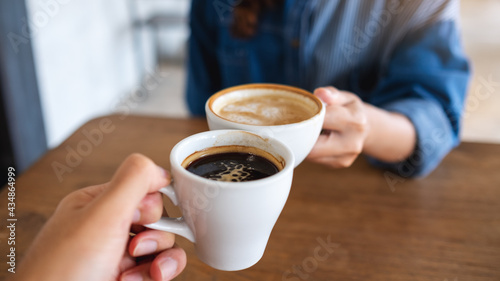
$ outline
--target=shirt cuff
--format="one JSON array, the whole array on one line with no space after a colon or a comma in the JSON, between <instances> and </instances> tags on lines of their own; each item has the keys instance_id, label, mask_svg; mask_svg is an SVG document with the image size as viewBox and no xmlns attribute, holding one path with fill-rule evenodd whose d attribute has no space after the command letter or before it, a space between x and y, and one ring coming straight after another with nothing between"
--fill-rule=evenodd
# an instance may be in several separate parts
<instances>
[{"instance_id":1,"label":"shirt cuff","mask_svg":"<svg viewBox=\"0 0 500 281\"><path fill-rule=\"evenodd\" d=\"M422 177L427 175L434 170L451 149L455 147L459 142L458 134L454 133L451 127L450 122L443 109L434 101L415 98L400 100L381 106L384 110L400 113L408 117L415 127L417 136L417 143L414 151L411 156L402 162L394 163L389 163L380 161L372 157L367 157L370 163L380 168L390 170L403 178L416 177Z\"/></svg>"}]
</instances>

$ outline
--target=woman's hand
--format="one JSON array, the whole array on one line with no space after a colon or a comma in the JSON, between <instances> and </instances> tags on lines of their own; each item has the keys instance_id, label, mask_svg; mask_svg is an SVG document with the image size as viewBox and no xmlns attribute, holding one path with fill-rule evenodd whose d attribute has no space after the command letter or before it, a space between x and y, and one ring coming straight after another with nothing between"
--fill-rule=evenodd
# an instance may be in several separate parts
<instances>
[{"instance_id":1,"label":"woman's hand","mask_svg":"<svg viewBox=\"0 0 500 281\"><path fill-rule=\"evenodd\" d=\"M351 166L359 154L363 153L386 162L398 162L406 159L414 151L416 143L416 134L414 126L407 117L398 113L390 112L363 102L359 97L352 93L344 91L340 91L333 87L317 88L314 94L326 104L326 112L323 131L308 157L309 160L327 165L334 168L342 168Z\"/></svg>"},{"instance_id":2,"label":"woman's hand","mask_svg":"<svg viewBox=\"0 0 500 281\"><path fill-rule=\"evenodd\" d=\"M162 198L158 190L170 183L170 176L161 168L155 165L150 159L136 153L128 157L119 168L109 183L89 187L73 192L61 201L53 216L48 221L33 243L16 275L17 280L48 280L52 281L63 280L81 281L142 280L171 280L183 270L186 264L186 254L182 249L174 246L175 235L169 233L146 229L141 225L156 222L161 216L163 208ZM135 236L131 237L130 232L135 232ZM141 262L137 262L137 257L141 258Z\"/></svg>"},{"instance_id":3,"label":"woman's hand","mask_svg":"<svg viewBox=\"0 0 500 281\"><path fill-rule=\"evenodd\" d=\"M338 90L332 87L317 88L314 94L326 104L326 110L325 119L322 132L308 157L309 160L327 165L336 168L340 168L349 167L363 150L365 142L369 133L369 126L363 102L355 95L351 93Z\"/></svg>"}]
</instances>

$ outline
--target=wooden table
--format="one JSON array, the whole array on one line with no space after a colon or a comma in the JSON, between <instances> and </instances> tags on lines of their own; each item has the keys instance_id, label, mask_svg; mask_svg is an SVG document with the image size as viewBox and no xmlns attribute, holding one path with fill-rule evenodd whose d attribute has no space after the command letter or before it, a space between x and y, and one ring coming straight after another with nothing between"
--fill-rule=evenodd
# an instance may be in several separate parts
<instances>
[{"instance_id":1,"label":"wooden table","mask_svg":"<svg viewBox=\"0 0 500 281\"><path fill-rule=\"evenodd\" d=\"M252 268L237 272L224 272L215 270L201 263L194 254L193 245L179 237L178 242L188 252L188 264L184 272L177 280L365 280L420 280L431 281L500 280L500 145L463 143L446 158L437 170L425 179L393 181L387 181L383 171L372 167L361 157L350 169L332 170L320 165L305 162L296 169L290 197L274 229L262 260ZM17 220L16 237L17 255L19 259L61 199L75 189L108 181L120 162L131 152L141 152L162 166L169 168L169 150L180 140L190 135L208 129L205 120L183 120L125 116L111 116L89 121L58 147L50 151L28 170L17 178ZM64 165L68 168L59 180L53 165ZM1 234L1 248L5 250L7 233L3 227ZM1 193L2 206L6 206L8 192L4 189ZM7 210L3 207L0 216L3 223L7 218ZM0 272L0 278L7 276L6 269ZM2 262L6 259L6 251L2 251ZM102 139L98 138L97 130L102 131ZM168 209L178 216L178 211Z\"/></svg>"}]
</instances>

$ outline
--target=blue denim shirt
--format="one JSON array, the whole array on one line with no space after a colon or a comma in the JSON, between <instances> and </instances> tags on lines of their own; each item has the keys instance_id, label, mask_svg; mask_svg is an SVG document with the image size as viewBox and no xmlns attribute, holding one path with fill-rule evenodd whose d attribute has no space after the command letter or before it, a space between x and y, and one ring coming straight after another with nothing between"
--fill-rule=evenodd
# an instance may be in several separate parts
<instances>
[{"instance_id":1,"label":"blue denim shirt","mask_svg":"<svg viewBox=\"0 0 500 281\"><path fill-rule=\"evenodd\" d=\"M247 39L237 39L231 36L232 2L238 1L221 0L213 1L193 0L190 18L191 34L189 44L188 77L186 99L192 115L204 115L204 104L211 95L221 89L239 84L265 82L287 84L313 91L316 87L331 86L357 94L362 100L384 109L406 115L415 126L417 134L417 145L413 154L405 161L398 163L385 163L369 157L371 163L392 171L399 177L423 176L432 171L449 151L459 143L460 122L469 76L469 65L462 49L457 22L459 0L376 0L372 1L354 0L286 0L283 7L264 12L260 19L257 36Z\"/></svg>"}]
</instances>

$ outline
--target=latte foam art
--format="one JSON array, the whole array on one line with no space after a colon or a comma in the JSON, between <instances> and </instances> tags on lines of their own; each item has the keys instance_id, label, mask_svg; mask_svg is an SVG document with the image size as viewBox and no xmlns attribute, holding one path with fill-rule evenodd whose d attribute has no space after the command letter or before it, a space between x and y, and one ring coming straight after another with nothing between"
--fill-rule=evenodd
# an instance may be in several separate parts
<instances>
[{"instance_id":1,"label":"latte foam art","mask_svg":"<svg viewBox=\"0 0 500 281\"><path fill-rule=\"evenodd\" d=\"M312 117L315 114L299 100L287 98L275 95L261 95L254 97L249 97L229 103L222 107L218 113L222 117L229 120L240 123L254 125L280 125L296 123L306 120Z\"/></svg>"}]
</instances>

